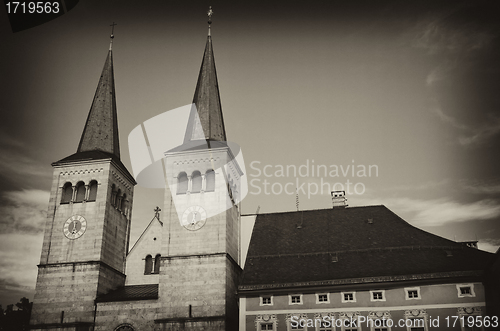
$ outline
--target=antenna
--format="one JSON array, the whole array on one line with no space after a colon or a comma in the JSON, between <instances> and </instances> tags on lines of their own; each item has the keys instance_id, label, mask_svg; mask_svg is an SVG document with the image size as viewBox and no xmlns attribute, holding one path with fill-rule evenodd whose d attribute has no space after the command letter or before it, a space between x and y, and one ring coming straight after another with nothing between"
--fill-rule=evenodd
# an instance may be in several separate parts
<instances>
[{"instance_id":1,"label":"antenna","mask_svg":"<svg viewBox=\"0 0 500 331\"><path fill-rule=\"evenodd\" d=\"M299 210L299 201L298 190L296 187L296 208L298 212Z\"/></svg>"},{"instance_id":2,"label":"antenna","mask_svg":"<svg viewBox=\"0 0 500 331\"><path fill-rule=\"evenodd\" d=\"M260 204L257 208L256 212L255 213L255 214L259 214L260 208Z\"/></svg>"}]
</instances>

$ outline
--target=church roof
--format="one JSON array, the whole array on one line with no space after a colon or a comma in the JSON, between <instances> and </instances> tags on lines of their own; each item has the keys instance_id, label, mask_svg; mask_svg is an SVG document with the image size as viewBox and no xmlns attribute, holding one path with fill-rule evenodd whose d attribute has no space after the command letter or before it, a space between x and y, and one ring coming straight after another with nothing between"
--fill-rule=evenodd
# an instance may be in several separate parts
<instances>
[{"instance_id":1,"label":"church roof","mask_svg":"<svg viewBox=\"0 0 500 331\"><path fill-rule=\"evenodd\" d=\"M109 302L126 301L149 300L158 299L158 284L148 284L146 285L134 285L121 287L106 294L97 297L96 302Z\"/></svg>"},{"instance_id":2,"label":"church roof","mask_svg":"<svg viewBox=\"0 0 500 331\"><path fill-rule=\"evenodd\" d=\"M119 141L116 104L113 66L112 51L110 47L105 63L95 94L88 116L80 141L77 152L83 152L97 150L113 154L120 159Z\"/></svg>"},{"instance_id":3,"label":"church roof","mask_svg":"<svg viewBox=\"0 0 500 331\"><path fill-rule=\"evenodd\" d=\"M192 140L198 140L202 139L220 141L226 141L226 136L223 118L214 56L211 36L208 35L206 45L196 87L193 102L196 106L196 109L193 108L189 119L184 141L185 143ZM196 117L196 110L198 115Z\"/></svg>"},{"instance_id":4,"label":"church roof","mask_svg":"<svg viewBox=\"0 0 500 331\"><path fill-rule=\"evenodd\" d=\"M401 280L427 279L441 277L475 276L482 272L492 258L492 254L478 250L432 234L412 226L384 206L359 207L262 214L257 215L240 286L240 291L279 287L293 287L301 285L349 284Z\"/></svg>"},{"instance_id":5,"label":"church roof","mask_svg":"<svg viewBox=\"0 0 500 331\"><path fill-rule=\"evenodd\" d=\"M130 255L134 249L142 240L144 236L155 223L155 221L158 222L163 228L163 224L157 216L154 216L145 229L141 234L135 243L127 254L128 255Z\"/></svg>"}]
</instances>

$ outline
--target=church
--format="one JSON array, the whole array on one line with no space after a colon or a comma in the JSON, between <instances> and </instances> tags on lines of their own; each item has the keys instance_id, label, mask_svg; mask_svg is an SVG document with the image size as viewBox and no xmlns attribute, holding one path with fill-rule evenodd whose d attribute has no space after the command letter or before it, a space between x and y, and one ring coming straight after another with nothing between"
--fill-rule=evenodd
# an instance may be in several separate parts
<instances>
[{"instance_id":1,"label":"church","mask_svg":"<svg viewBox=\"0 0 500 331\"><path fill-rule=\"evenodd\" d=\"M240 198L242 170L227 143L213 51L209 11L209 30L183 145L165 152L163 164L167 186L160 217L160 208L135 244L130 243L131 219L136 180L120 159L112 48L113 37L76 153L52 163L54 171L30 326L32 330L119 331L138 330L258 330L360 331L405 330L482 330L498 326L498 285L499 255L480 251L474 243L457 243L413 227L384 206L350 207L339 205L327 209L247 215L241 215ZM255 218L255 223L245 261L241 258L241 217ZM474 321L471 325L459 322L470 318Z\"/></svg>"}]
</instances>

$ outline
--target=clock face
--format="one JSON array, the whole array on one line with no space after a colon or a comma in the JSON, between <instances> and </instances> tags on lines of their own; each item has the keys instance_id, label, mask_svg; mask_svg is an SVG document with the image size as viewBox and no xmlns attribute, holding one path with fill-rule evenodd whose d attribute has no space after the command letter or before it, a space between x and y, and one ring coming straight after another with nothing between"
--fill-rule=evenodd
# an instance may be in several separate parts
<instances>
[{"instance_id":1,"label":"clock face","mask_svg":"<svg viewBox=\"0 0 500 331\"><path fill-rule=\"evenodd\" d=\"M206 222L206 211L200 206L191 206L184 211L182 218L182 225L187 229L193 231L197 230L204 226Z\"/></svg>"},{"instance_id":2,"label":"clock face","mask_svg":"<svg viewBox=\"0 0 500 331\"><path fill-rule=\"evenodd\" d=\"M87 225L87 222L85 218L79 215L75 215L66 220L63 227L63 232L65 236L69 239L77 239L79 238L85 233Z\"/></svg>"}]
</instances>

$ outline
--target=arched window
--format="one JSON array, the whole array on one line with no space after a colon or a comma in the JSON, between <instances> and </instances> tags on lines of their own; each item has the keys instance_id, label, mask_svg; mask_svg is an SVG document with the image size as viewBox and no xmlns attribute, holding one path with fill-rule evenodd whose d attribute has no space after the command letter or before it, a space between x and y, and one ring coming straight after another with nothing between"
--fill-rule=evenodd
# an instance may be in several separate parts
<instances>
[{"instance_id":1,"label":"arched window","mask_svg":"<svg viewBox=\"0 0 500 331\"><path fill-rule=\"evenodd\" d=\"M120 210L122 198L121 194L121 190L119 188L116 195L115 206L118 210Z\"/></svg>"},{"instance_id":2,"label":"arched window","mask_svg":"<svg viewBox=\"0 0 500 331\"><path fill-rule=\"evenodd\" d=\"M131 326L133 325L127 324L122 324L118 326L115 330L116 331L132 331L136 330Z\"/></svg>"},{"instance_id":3,"label":"arched window","mask_svg":"<svg viewBox=\"0 0 500 331\"><path fill-rule=\"evenodd\" d=\"M192 188L191 193L198 193L201 191L202 187L202 180L201 173L198 171L194 171L192 174Z\"/></svg>"},{"instance_id":4,"label":"arched window","mask_svg":"<svg viewBox=\"0 0 500 331\"><path fill-rule=\"evenodd\" d=\"M178 176L177 183L177 194L186 194L188 187L188 180L187 175L185 172L181 172Z\"/></svg>"},{"instance_id":5,"label":"arched window","mask_svg":"<svg viewBox=\"0 0 500 331\"><path fill-rule=\"evenodd\" d=\"M212 170L208 170L206 173L205 177L206 179L206 190L207 192L211 192L215 191L215 172Z\"/></svg>"},{"instance_id":6,"label":"arched window","mask_svg":"<svg viewBox=\"0 0 500 331\"><path fill-rule=\"evenodd\" d=\"M94 180L90 182L89 187L89 196L88 201L94 201L96 200L97 192L97 181Z\"/></svg>"},{"instance_id":7,"label":"arched window","mask_svg":"<svg viewBox=\"0 0 500 331\"><path fill-rule=\"evenodd\" d=\"M126 198L127 198L126 194L123 194L121 201L121 205L119 209L124 212L126 212L126 203L127 205Z\"/></svg>"},{"instance_id":8,"label":"arched window","mask_svg":"<svg viewBox=\"0 0 500 331\"><path fill-rule=\"evenodd\" d=\"M161 255L159 254L157 254L155 258L154 269L154 274L159 274L160 270L160 265Z\"/></svg>"},{"instance_id":9,"label":"arched window","mask_svg":"<svg viewBox=\"0 0 500 331\"><path fill-rule=\"evenodd\" d=\"M147 255L145 261L145 269L144 274L147 275L151 274L153 270L153 262L152 257L151 255Z\"/></svg>"},{"instance_id":10,"label":"arched window","mask_svg":"<svg viewBox=\"0 0 500 331\"><path fill-rule=\"evenodd\" d=\"M68 182L64 184L62 191L61 203L67 203L71 202L72 198L73 191L72 184L69 182Z\"/></svg>"},{"instance_id":11,"label":"arched window","mask_svg":"<svg viewBox=\"0 0 500 331\"><path fill-rule=\"evenodd\" d=\"M116 187L114 183L112 186L111 201L111 205L114 206L116 205L116 196L117 192L116 191Z\"/></svg>"},{"instance_id":12,"label":"arched window","mask_svg":"<svg viewBox=\"0 0 500 331\"><path fill-rule=\"evenodd\" d=\"M75 202L83 202L85 198L86 188L85 189L85 184L82 182L78 182L76 186L76 197Z\"/></svg>"}]
</instances>

